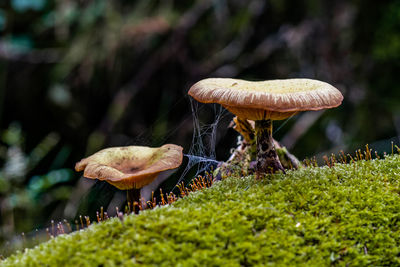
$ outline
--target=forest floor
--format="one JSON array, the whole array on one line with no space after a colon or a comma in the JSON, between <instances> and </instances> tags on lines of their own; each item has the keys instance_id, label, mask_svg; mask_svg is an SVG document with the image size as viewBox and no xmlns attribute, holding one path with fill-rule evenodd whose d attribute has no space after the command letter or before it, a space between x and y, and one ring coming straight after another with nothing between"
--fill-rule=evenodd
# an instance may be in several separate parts
<instances>
[{"instance_id":1,"label":"forest floor","mask_svg":"<svg viewBox=\"0 0 400 267\"><path fill-rule=\"evenodd\" d=\"M171 205L144 211L139 215L125 215L123 221L115 218L91 226L84 230L56 237L33 248L15 254L0 262L1 266L111 266L139 264L147 265L184 266L221 266L290 265L321 266L334 264L345 265L400 265L400 155L392 155L380 160L362 160L346 164L336 164L332 167L309 167L283 174L271 175L262 180L255 180L253 176L243 177L231 177L216 183L210 188L199 191L177 201Z\"/></svg>"}]
</instances>

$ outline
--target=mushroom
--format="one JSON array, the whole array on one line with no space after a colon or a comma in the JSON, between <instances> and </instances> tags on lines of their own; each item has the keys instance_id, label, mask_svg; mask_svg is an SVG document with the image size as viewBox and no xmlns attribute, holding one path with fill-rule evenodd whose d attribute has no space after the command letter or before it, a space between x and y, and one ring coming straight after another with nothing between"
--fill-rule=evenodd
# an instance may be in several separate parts
<instances>
[{"instance_id":1,"label":"mushroom","mask_svg":"<svg viewBox=\"0 0 400 267\"><path fill-rule=\"evenodd\" d=\"M285 172L279 159L274 147L272 135L272 120L282 120L292 116L301 111L318 110L336 107L341 104L343 97L339 90L327 83L321 81L309 79L292 79L261 81L257 82L226 78L208 78L198 82L191 87L188 94L198 101L205 103L218 103L242 120L255 120L255 130L257 154L256 175L258 178L265 173L273 173L279 171Z\"/></svg>"},{"instance_id":2,"label":"mushroom","mask_svg":"<svg viewBox=\"0 0 400 267\"><path fill-rule=\"evenodd\" d=\"M140 189L154 181L158 176L162 172L180 167L183 158L182 147L174 144L167 144L158 148L154 148L142 146L115 147L103 149L92 155L79 161L75 167L76 171L84 171L84 177L92 179L104 180L121 190L126 190L127 194L127 200L130 206L135 208L135 213L138 213L139 209L135 203L140 203Z\"/></svg>"}]
</instances>

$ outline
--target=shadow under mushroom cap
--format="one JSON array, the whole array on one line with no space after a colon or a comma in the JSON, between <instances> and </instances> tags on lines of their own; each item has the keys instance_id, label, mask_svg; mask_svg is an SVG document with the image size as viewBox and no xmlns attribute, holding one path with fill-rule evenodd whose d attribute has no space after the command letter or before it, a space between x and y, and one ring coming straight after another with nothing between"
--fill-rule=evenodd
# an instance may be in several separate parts
<instances>
[{"instance_id":1,"label":"shadow under mushroom cap","mask_svg":"<svg viewBox=\"0 0 400 267\"><path fill-rule=\"evenodd\" d=\"M157 148L139 146L115 147L101 150L91 156L84 159L77 163L75 167L76 171L80 171L84 170L84 177L94 179L104 180L121 190L136 189L140 188L152 182L157 177L160 172L167 170L174 169L180 166L183 158L182 147L171 144L167 144Z\"/></svg>"}]
</instances>

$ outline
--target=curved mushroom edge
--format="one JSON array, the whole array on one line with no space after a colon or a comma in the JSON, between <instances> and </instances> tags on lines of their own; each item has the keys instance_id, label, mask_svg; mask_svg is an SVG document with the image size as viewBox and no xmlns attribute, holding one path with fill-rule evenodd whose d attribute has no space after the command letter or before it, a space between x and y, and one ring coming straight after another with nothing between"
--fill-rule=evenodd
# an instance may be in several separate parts
<instances>
[{"instance_id":1,"label":"curved mushroom edge","mask_svg":"<svg viewBox=\"0 0 400 267\"><path fill-rule=\"evenodd\" d=\"M274 112L279 112L283 113L325 109L332 108L339 106L343 100L343 96L340 91L328 83L316 80L308 79L293 79L253 82L236 79L222 78L210 78L199 81L190 88L188 94L198 101L204 103L217 103L227 107L253 109L259 109ZM275 83L289 83L293 86L298 80L304 85L309 85L309 90L296 90L297 87L292 87L286 86L289 88L286 93L273 93L274 89L270 88L264 92L260 88L262 84ZM252 84L259 89L251 90ZM244 84L244 89L240 89L240 84ZM278 92L283 90L277 88Z\"/></svg>"},{"instance_id":2,"label":"curved mushroom edge","mask_svg":"<svg viewBox=\"0 0 400 267\"><path fill-rule=\"evenodd\" d=\"M114 147L101 150L77 163L75 167L76 171L80 171L84 170L83 176L87 178L94 179L104 180L122 190L140 188L152 182L158 175L161 172L179 167L183 159L183 147L176 145L168 144L158 148L153 148L140 146L118 147ZM144 153L143 158L139 158L142 151Z\"/></svg>"}]
</instances>

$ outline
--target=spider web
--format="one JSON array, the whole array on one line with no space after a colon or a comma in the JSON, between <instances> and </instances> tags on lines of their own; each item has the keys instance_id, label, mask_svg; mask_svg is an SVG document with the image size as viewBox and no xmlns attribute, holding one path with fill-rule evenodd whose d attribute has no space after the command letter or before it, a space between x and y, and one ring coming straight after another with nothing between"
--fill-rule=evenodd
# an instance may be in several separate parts
<instances>
[{"instance_id":1,"label":"spider web","mask_svg":"<svg viewBox=\"0 0 400 267\"><path fill-rule=\"evenodd\" d=\"M189 182L198 175L203 173L206 171L211 171L217 167L222 161L218 161L216 158L217 132L222 120L228 116L234 116L219 104L202 104L189 97L191 107L193 122L193 133L191 146L187 154L183 154L188 160L188 162L180 177L171 191L173 191L181 182L185 180ZM212 108L213 112L214 121L209 124L204 123L198 116L205 106ZM286 124L295 115L292 115L283 122L274 132L274 134L282 129ZM192 173L193 169L195 171L193 176ZM189 171L191 175L188 178Z\"/></svg>"},{"instance_id":2,"label":"spider web","mask_svg":"<svg viewBox=\"0 0 400 267\"><path fill-rule=\"evenodd\" d=\"M176 184L174 188L184 180L189 171L195 170L195 174L189 180L206 171L211 171L212 169L217 167L220 162L216 158L217 130L221 120L229 114L221 105L213 104L206 104L212 108L214 117L214 121L210 124L203 123L199 118L199 113L203 108L205 104L200 104L191 98L190 100L193 122L193 133L191 146L187 154L183 154L188 160L187 164Z\"/></svg>"}]
</instances>

